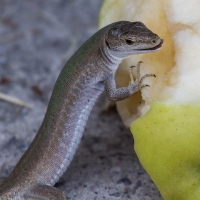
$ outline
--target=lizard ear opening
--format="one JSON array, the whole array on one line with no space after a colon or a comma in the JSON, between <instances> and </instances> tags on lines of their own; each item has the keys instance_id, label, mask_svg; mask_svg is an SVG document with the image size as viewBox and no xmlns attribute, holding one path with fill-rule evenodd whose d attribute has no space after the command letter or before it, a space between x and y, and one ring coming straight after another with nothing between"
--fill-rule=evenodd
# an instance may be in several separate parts
<instances>
[{"instance_id":1,"label":"lizard ear opening","mask_svg":"<svg viewBox=\"0 0 200 200\"><path fill-rule=\"evenodd\" d=\"M110 46L108 41L105 41L106 44L109 49L110 49Z\"/></svg>"}]
</instances>

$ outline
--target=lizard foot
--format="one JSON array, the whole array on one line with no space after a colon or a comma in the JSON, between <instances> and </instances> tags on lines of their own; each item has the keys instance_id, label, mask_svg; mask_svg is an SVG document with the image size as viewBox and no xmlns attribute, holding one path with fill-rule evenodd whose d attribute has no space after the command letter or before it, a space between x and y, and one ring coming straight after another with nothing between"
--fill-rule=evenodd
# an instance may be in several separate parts
<instances>
[{"instance_id":1,"label":"lizard foot","mask_svg":"<svg viewBox=\"0 0 200 200\"><path fill-rule=\"evenodd\" d=\"M129 86L131 86L135 88L136 87L135 91L136 89L136 91L140 90L145 87L150 87L150 86L146 84L142 84L143 80L147 77L156 77L156 75L154 74L147 74L143 75L140 79L140 67L143 62L141 61L139 61L136 66L132 66L130 68L130 78L131 80ZM138 68L137 69L136 78L135 82L133 76L133 71L132 71L134 67Z\"/></svg>"},{"instance_id":2,"label":"lizard foot","mask_svg":"<svg viewBox=\"0 0 200 200\"><path fill-rule=\"evenodd\" d=\"M31 189L30 190L27 194L24 195L25 199L30 200L39 200L37 199L44 200L66 200L66 196L65 196L64 192L63 192L60 190L54 187L49 186L45 185L38 185L33 188Z\"/></svg>"}]
</instances>

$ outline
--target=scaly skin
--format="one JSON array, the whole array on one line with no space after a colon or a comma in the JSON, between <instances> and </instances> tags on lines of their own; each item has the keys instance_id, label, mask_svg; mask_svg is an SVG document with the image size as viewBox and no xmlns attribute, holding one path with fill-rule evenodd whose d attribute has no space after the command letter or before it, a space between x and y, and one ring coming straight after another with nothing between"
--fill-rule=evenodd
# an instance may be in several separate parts
<instances>
[{"instance_id":1,"label":"scaly skin","mask_svg":"<svg viewBox=\"0 0 200 200\"><path fill-rule=\"evenodd\" d=\"M66 199L65 194L61 191L53 187L68 167L75 153L83 132L90 113L96 100L105 88L107 96L111 100L116 101L124 99L130 96L141 88L141 82L138 78L134 83L133 81L126 87L116 89L114 78L117 67L122 60L130 55L156 51L162 46L162 40L148 29L140 22L135 22L121 21L109 25L103 28L93 35L89 40L85 42L66 64L62 70L58 78L53 91L45 117L39 130L35 138L7 179L6 178L0 186L0 200L31 200L36 199L47 200L51 199L58 200L62 200Z\"/></svg>"}]
</instances>

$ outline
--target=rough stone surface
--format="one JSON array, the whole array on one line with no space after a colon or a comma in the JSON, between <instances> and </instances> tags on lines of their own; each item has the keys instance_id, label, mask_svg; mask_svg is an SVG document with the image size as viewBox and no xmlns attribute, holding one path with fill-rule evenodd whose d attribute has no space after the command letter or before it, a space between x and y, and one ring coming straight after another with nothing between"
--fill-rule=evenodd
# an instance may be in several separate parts
<instances>
[{"instance_id":1,"label":"rough stone surface","mask_svg":"<svg viewBox=\"0 0 200 200\"><path fill-rule=\"evenodd\" d=\"M0 176L7 176L21 156L28 147L35 135L42 121L52 90L54 84L58 75L64 64L80 45L97 30L97 20L99 9L101 4L101 0L47 0L31 0L23 1L1 0L0 3L0 91L23 100L33 105L33 109L23 108L0 100ZM68 200L100 200L104 199L113 200L126 200L130 199L139 200L162 200L155 186L141 166L133 150L133 140L130 131L125 128L115 110L101 115L100 110L104 103L105 96L102 96L97 103L93 110L88 122L83 138L76 154L70 166L64 175L55 186L65 191Z\"/></svg>"}]
</instances>

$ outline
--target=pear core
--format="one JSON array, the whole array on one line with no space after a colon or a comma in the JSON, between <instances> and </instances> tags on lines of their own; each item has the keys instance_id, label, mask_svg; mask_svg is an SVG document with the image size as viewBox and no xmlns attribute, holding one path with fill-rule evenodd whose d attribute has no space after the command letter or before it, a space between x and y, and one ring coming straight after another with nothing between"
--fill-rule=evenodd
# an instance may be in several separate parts
<instances>
[{"instance_id":1,"label":"pear core","mask_svg":"<svg viewBox=\"0 0 200 200\"><path fill-rule=\"evenodd\" d=\"M140 161L158 188L165 200L200 200L200 113L200 28L200 0L187 1L187 0L115 0L104 0L99 17L99 28L115 21L125 20L132 21L141 21L151 30L157 34L164 40L163 47L157 52L132 56L124 60L121 64L116 74L116 81L117 87L127 86L130 80L129 73L129 67L136 64L140 61L144 62L141 67L141 76L148 73L152 73L156 74L156 78L146 78L143 83L152 86L144 88L130 97L117 103L117 108L126 126L131 127L135 142L134 148Z\"/></svg>"}]
</instances>

